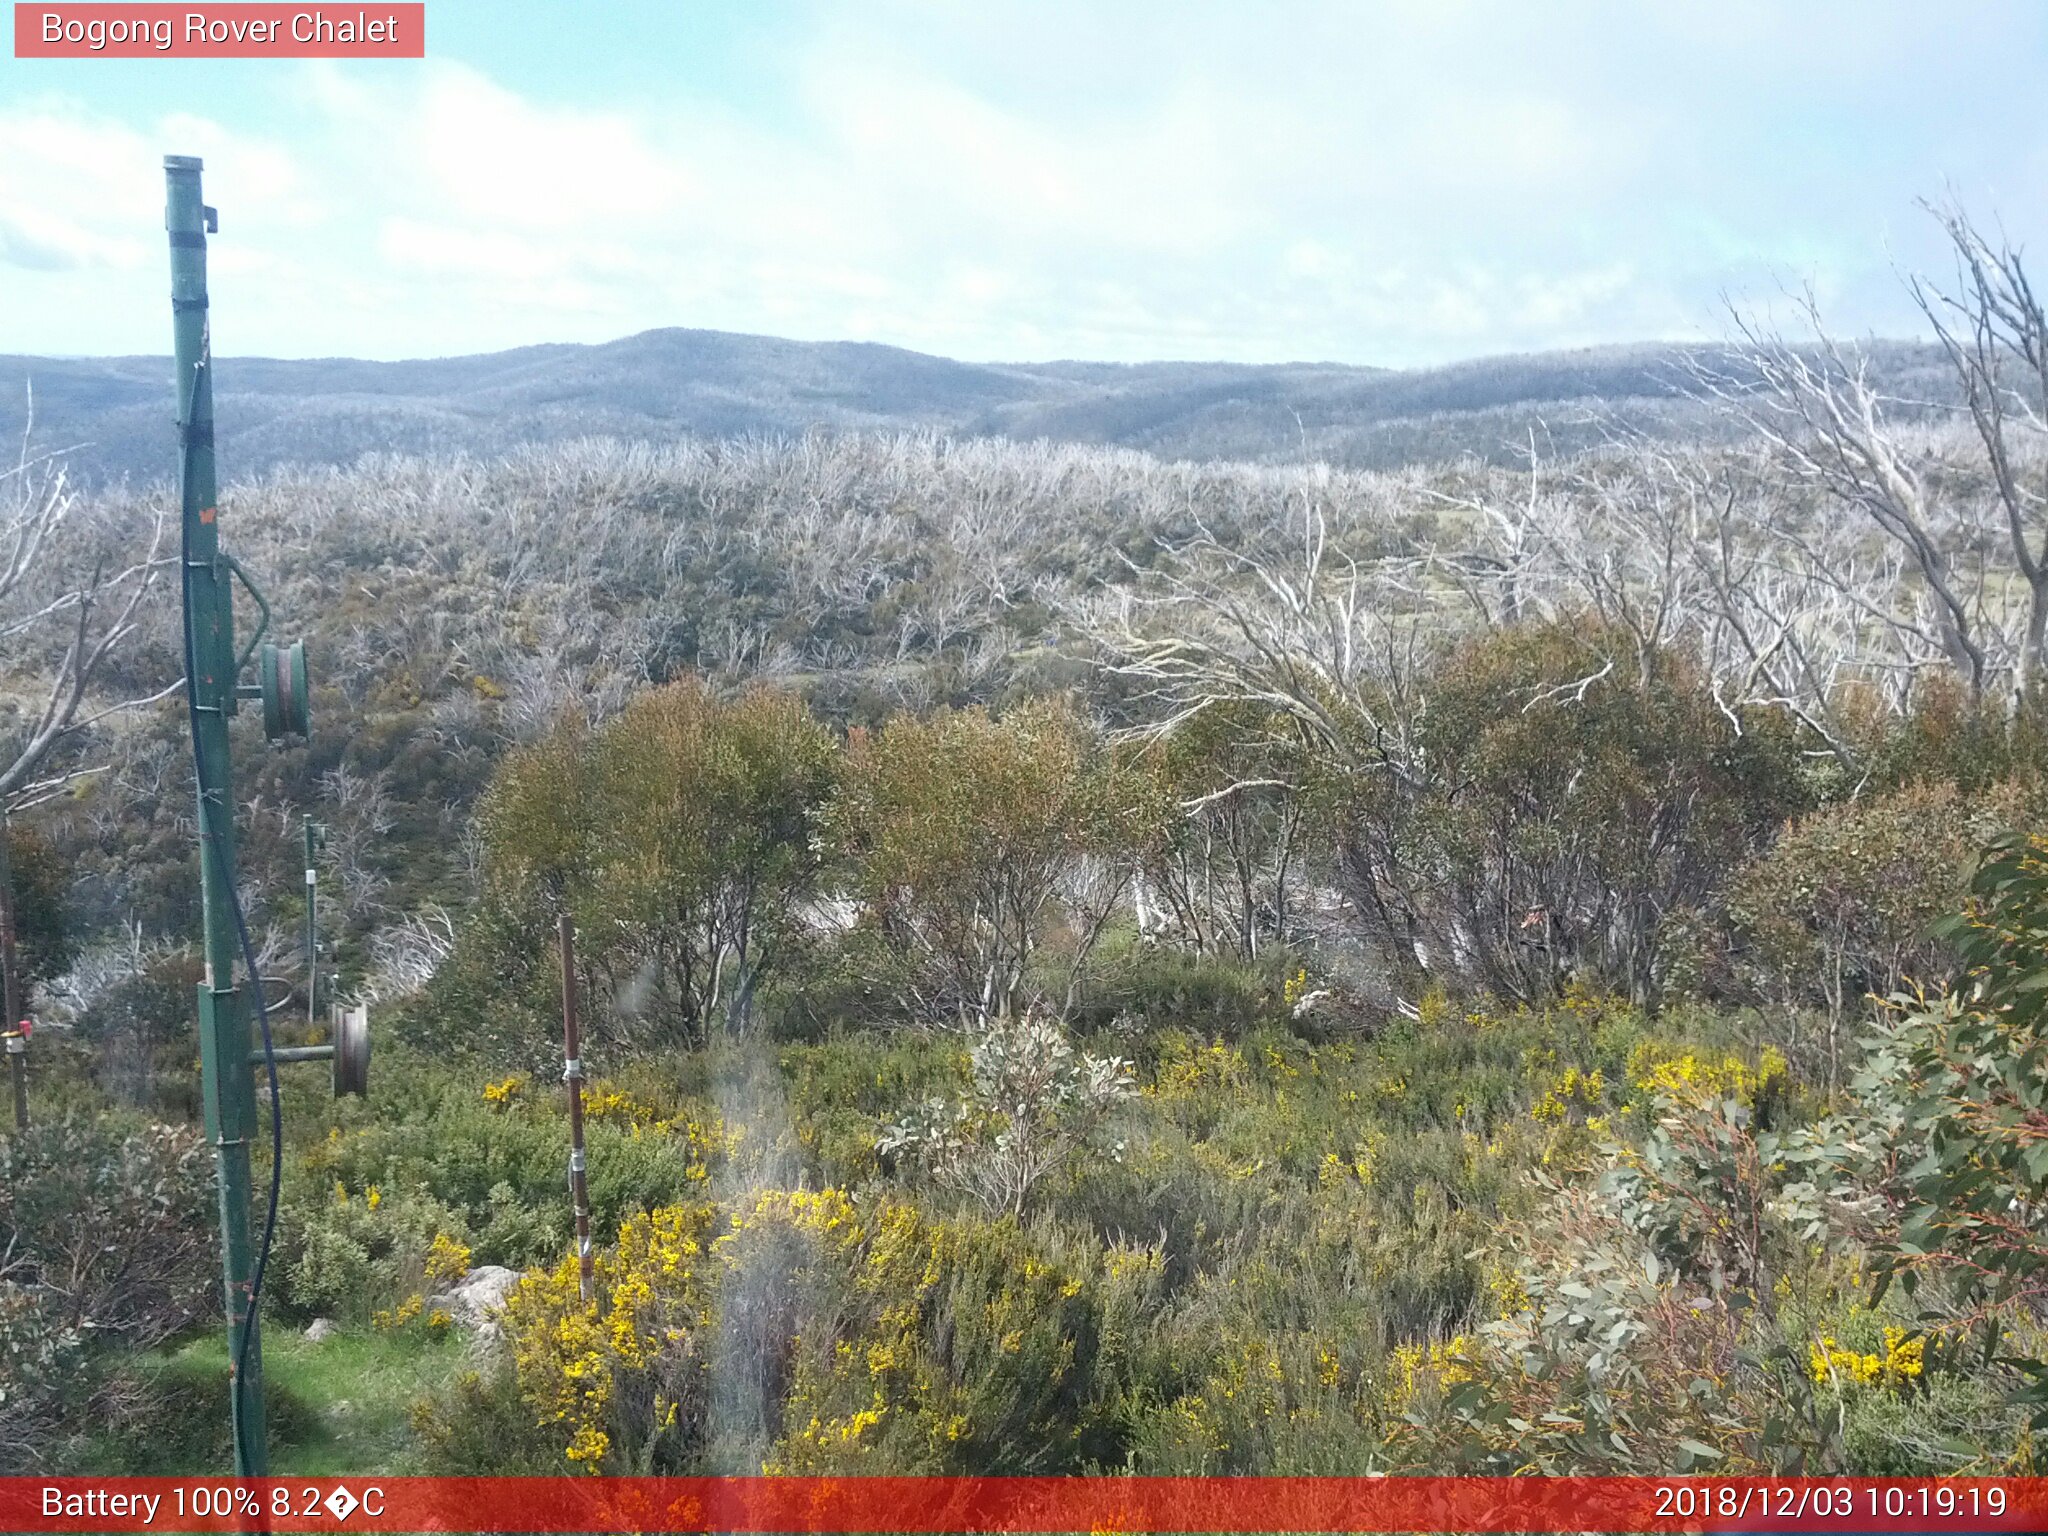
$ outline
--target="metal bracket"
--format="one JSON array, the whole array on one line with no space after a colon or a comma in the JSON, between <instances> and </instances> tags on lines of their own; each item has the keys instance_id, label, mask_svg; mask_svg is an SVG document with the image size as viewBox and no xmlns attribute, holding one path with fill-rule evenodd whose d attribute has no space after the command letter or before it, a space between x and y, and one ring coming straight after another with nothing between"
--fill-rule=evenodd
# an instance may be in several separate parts
<instances>
[{"instance_id":1,"label":"metal bracket","mask_svg":"<svg viewBox=\"0 0 2048 1536\"><path fill-rule=\"evenodd\" d=\"M270 624L271 610L266 597L238 560L230 554L224 554L223 558L231 572L236 576L257 605L259 612L258 622L248 641L236 657L234 677L238 679L257 649Z\"/></svg>"}]
</instances>

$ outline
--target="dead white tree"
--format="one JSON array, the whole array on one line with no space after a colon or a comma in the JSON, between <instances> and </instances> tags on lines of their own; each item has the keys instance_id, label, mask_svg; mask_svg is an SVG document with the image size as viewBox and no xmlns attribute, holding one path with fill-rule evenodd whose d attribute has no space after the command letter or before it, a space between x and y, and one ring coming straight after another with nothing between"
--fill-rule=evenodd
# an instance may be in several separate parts
<instances>
[{"instance_id":1,"label":"dead white tree","mask_svg":"<svg viewBox=\"0 0 2048 1536\"><path fill-rule=\"evenodd\" d=\"M1938 656L1977 700L2003 693L2017 706L2038 685L2048 627L2048 326L2015 247L1985 237L1958 206L1933 207L1953 248L1958 272L1949 287L1915 276L1907 286L1941 343L1973 432L1962 442L1940 424L1958 409L1946 401L1906 399L1884 387L1869 349L1844 344L1828 332L1811 290L1793 296L1804 338L1795 342L1764 321L1736 314L1737 343L1721 363L1694 359L1697 392L1730 408L1767 446L1789 485L1859 514L1855 523L1890 550L1888 563L1867 540L1773 530L1801 558L1806 572L1859 611L1871 637L1890 642L1892 667L1910 680ZM1871 588L1866 578L1890 563L1904 579L1888 591Z\"/></svg>"},{"instance_id":2,"label":"dead white tree","mask_svg":"<svg viewBox=\"0 0 2048 1536\"><path fill-rule=\"evenodd\" d=\"M352 995L357 1003L375 1005L414 994L427 984L456 947L456 924L452 915L439 904L429 903L420 911L403 915L396 923L376 930L370 937L370 972Z\"/></svg>"},{"instance_id":3,"label":"dead white tree","mask_svg":"<svg viewBox=\"0 0 2048 1536\"><path fill-rule=\"evenodd\" d=\"M1937 647L1919 645L1890 602L1899 585L1898 551L1836 518L1815 518L1775 483L1754 451L1670 444L1615 422L1602 449L1546 466L1532 449L1523 487L1509 480L1458 493L1432 491L1433 500L1463 513L1457 535L1440 548L1434 560L1487 623L1587 613L1629 641L1644 670L1658 651L1681 646L1699 655L1722 713L1740 734L1745 710L1762 707L1786 711L1808 728L1824 750L1853 770L1854 754L1841 717L1850 678L1878 686L1888 700L1903 698L1920 667L1947 662Z\"/></svg>"},{"instance_id":4,"label":"dead white tree","mask_svg":"<svg viewBox=\"0 0 2048 1536\"><path fill-rule=\"evenodd\" d=\"M1253 703L1291 722L1306 736L1349 761L1387 768L1403 759L1402 711L1385 709L1381 700L1410 677L1425 634L1440 627L1444 604L1419 578L1425 562L1400 558L1362 562L1331 550L1327 514L1317 499L1303 498L1285 535L1292 548L1277 556L1246 538L1227 543L1206 528L1173 548L1143 579L1076 614L1103 651L1111 671L1139 683L1162 710L1150 729L1162 734L1195 713L1221 702Z\"/></svg>"},{"instance_id":5,"label":"dead white tree","mask_svg":"<svg viewBox=\"0 0 2048 1536\"><path fill-rule=\"evenodd\" d=\"M28 696L12 730L0 737L0 820L50 798L78 777L101 769L61 750L108 716L165 698L183 685L181 677L146 695L109 700L95 698L93 689L114 654L138 630L143 605L170 561L162 552L167 518L157 509L139 547L121 548L121 531L99 508L86 505L69 483L61 453L33 453L26 432L14 467L0 472L0 663Z\"/></svg>"},{"instance_id":6,"label":"dead white tree","mask_svg":"<svg viewBox=\"0 0 2048 1536\"><path fill-rule=\"evenodd\" d=\"M1902 554L1917 589L1912 601L1885 594L1898 636L1932 642L1974 696L1981 696L1993 664L1979 622L1982 598L1958 552L1968 541L1968 510L1945 493L1933 456L1916 450L1898 416L1907 403L1889 396L1874 379L1869 352L1842 344L1827 333L1813 295L1807 291L1795 302L1815 340L1798 345L1761 321L1737 315L1738 354L1725 365L1698 362L1695 375L1705 393L1725 403L1771 448L1776 463L1792 483L1854 511Z\"/></svg>"},{"instance_id":7,"label":"dead white tree","mask_svg":"<svg viewBox=\"0 0 2048 1536\"><path fill-rule=\"evenodd\" d=\"M96 700L91 692L109 659L136 630L141 606L165 562L159 555L166 521L160 509L140 557L132 551L109 573L113 538L71 490L61 454L32 452L33 394L16 464L0 476L0 673L10 695L20 691L13 722L0 726L0 995L0 1011L10 1025L22 1006L15 954L10 819L103 767L72 749L92 726L110 715L164 697L182 684L181 677L146 698Z\"/></svg>"},{"instance_id":8,"label":"dead white tree","mask_svg":"<svg viewBox=\"0 0 2048 1536\"><path fill-rule=\"evenodd\" d=\"M2025 271L2021 252L2002 236L1995 242L1978 229L1958 202L1925 205L1949 238L1957 266L1954 285L1944 290L1919 277L1910 281L1912 296L1932 326L1956 375L1988 469L2015 568L2027 591L2012 684L2014 697L2023 703L2039 684L2048 636L2048 450L2048 319Z\"/></svg>"},{"instance_id":9,"label":"dead white tree","mask_svg":"<svg viewBox=\"0 0 2048 1536\"><path fill-rule=\"evenodd\" d=\"M1400 552L1359 560L1332 549L1328 508L1313 481L1304 480L1279 524L1226 542L1204 527L1126 587L1072 613L1098 646L1106 669L1135 685L1153 709L1142 734L1164 736L1220 706L1250 706L1287 734L1290 753L1318 763L1320 773L1375 782L1397 799L1414 794L1422 769L1411 731L1423 708L1415 693L1421 664L1432 643L1455 627L1455 592L1433 576L1431 557ZM1337 859L1369 930L1425 968L1431 963L1416 915L1420 899L1405 863L1362 833L1339 841ZM1182 810L1191 818L1240 790L1287 786L1263 777L1219 786Z\"/></svg>"}]
</instances>

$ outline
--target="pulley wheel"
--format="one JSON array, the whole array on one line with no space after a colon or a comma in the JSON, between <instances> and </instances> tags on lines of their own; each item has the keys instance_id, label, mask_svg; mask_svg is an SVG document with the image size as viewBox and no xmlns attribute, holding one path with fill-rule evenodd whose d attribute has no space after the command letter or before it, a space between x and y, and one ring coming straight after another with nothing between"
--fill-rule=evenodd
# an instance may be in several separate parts
<instances>
[{"instance_id":1,"label":"pulley wheel","mask_svg":"<svg viewBox=\"0 0 2048 1536\"><path fill-rule=\"evenodd\" d=\"M340 1009L336 1012L333 1033L332 1078L334 1097L366 1095L371 1050L367 1006Z\"/></svg>"},{"instance_id":2,"label":"pulley wheel","mask_svg":"<svg viewBox=\"0 0 2048 1536\"><path fill-rule=\"evenodd\" d=\"M259 655L259 676L266 735L271 742L280 744L292 737L310 737L309 690L304 641L296 641L287 647L266 642Z\"/></svg>"}]
</instances>

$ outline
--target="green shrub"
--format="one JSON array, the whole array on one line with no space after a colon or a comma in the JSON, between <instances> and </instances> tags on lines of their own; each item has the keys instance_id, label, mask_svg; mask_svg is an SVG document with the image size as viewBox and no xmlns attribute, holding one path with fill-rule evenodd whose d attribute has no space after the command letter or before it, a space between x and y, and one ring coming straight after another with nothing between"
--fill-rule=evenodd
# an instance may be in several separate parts
<instances>
[{"instance_id":1,"label":"green shrub","mask_svg":"<svg viewBox=\"0 0 2048 1536\"><path fill-rule=\"evenodd\" d=\"M420 1188L387 1190L376 1184L353 1192L337 1182L327 1199L301 1196L283 1210L273 1263L275 1302L286 1315L302 1320L316 1315L367 1321L377 1311L398 1307L427 1288L429 1263L438 1236L470 1246L471 1233L461 1214Z\"/></svg>"},{"instance_id":2,"label":"green shrub","mask_svg":"<svg viewBox=\"0 0 2048 1536\"><path fill-rule=\"evenodd\" d=\"M1177 1027L1211 1037L1238 1040L1258 1025L1285 1017L1283 991L1290 966L1286 951L1268 950L1259 963L1222 956L1202 956L1171 945L1125 943L1092 966L1073 1020L1078 1028L1098 1031L1122 1020L1130 1028Z\"/></svg>"},{"instance_id":3,"label":"green shrub","mask_svg":"<svg viewBox=\"0 0 2048 1536\"><path fill-rule=\"evenodd\" d=\"M563 910L575 914L582 938L578 954L592 1039L702 1041L719 1032L743 1032L751 1026L756 990L803 928L795 914L820 875L826 846L815 830L838 765L835 743L797 696L758 686L728 701L694 678L643 692L600 730L588 733L572 722L506 761L478 813L497 924L476 929L476 943L495 935L544 956L533 925ZM545 960L507 957L529 974L547 969Z\"/></svg>"},{"instance_id":4,"label":"green shrub","mask_svg":"<svg viewBox=\"0 0 2048 1536\"><path fill-rule=\"evenodd\" d=\"M210 1156L196 1133L111 1114L46 1121L0 1139L0 1249L7 1271L0 1283L0 1465L65 1467L88 1429L118 1413L127 1400L110 1368L220 1308Z\"/></svg>"},{"instance_id":5,"label":"green shrub","mask_svg":"<svg viewBox=\"0 0 2048 1536\"><path fill-rule=\"evenodd\" d=\"M1044 953L1058 952L1065 978L1045 987L1056 1012L1070 1007L1090 953L1121 901L1131 876L1127 814L1134 802L1136 779L1070 706L1043 699L1024 703L998 720L977 709L939 712L926 719L900 715L875 731L855 731L848 742L842 786L829 818L830 835L850 864L851 886L871 922L900 954L916 957L920 971L901 999L907 1015L957 1022L1019 1011Z\"/></svg>"},{"instance_id":6,"label":"green shrub","mask_svg":"<svg viewBox=\"0 0 2048 1536\"><path fill-rule=\"evenodd\" d=\"M1662 990L1670 963L1664 915L1707 903L1731 868L1762 847L1780 823L1809 804L1796 734L1780 711L1757 709L1731 719L1698 661L1679 648L1647 647L1626 628L1581 618L1487 632L1442 654L1415 686L1427 709L1405 697L1383 701L1384 711L1409 721L1401 771L1361 774L1341 808L1337 866L1364 926L1398 962L1531 1003L1554 997L1572 978L1649 1002Z\"/></svg>"},{"instance_id":7,"label":"green shrub","mask_svg":"<svg viewBox=\"0 0 2048 1536\"><path fill-rule=\"evenodd\" d=\"M1756 990L1777 1001L1819 1009L1837 1023L1867 995L1888 996L1910 979L1935 984L1947 978L1957 960L1954 948L1932 931L1939 920L1958 908L1983 844L2019 819L2022 796L2011 784L1968 797L1946 784L1916 784L1878 797L1822 811L1790 825L1769 851L1743 868L1729 883L1728 910Z\"/></svg>"},{"instance_id":8,"label":"green shrub","mask_svg":"<svg viewBox=\"0 0 2048 1536\"><path fill-rule=\"evenodd\" d=\"M225 1345L216 1337L178 1348L166 1356L126 1358L116 1362L96 1403L91 1444L79 1451L70 1470L129 1476L187 1475L234 1464L231 1423L225 1409L230 1397ZM274 1446L296 1443L313 1431L318 1417L311 1407L269 1371L264 1378L265 1428Z\"/></svg>"},{"instance_id":9,"label":"green shrub","mask_svg":"<svg viewBox=\"0 0 2048 1536\"><path fill-rule=\"evenodd\" d=\"M1972 880L1970 903L1947 929L1969 968L1956 990L1900 1008L1873 1037L1871 1053L1852 1084L1853 1107L1819 1128L1811 1161L1818 1193L1870 1244L1880 1298L1894 1281L1919 1305L1925 1325L1974 1335L1985 1363L2019 1375L2026 1384L2016 1397L2034 1410L2033 1429L2048 1426L2048 1363L2037 1323L2048 1300L2048 1244L2032 1214L2048 1203L2048 1075L2040 1066L2048 1051L2048 836L2002 838Z\"/></svg>"},{"instance_id":10,"label":"green shrub","mask_svg":"<svg viewBox=\"0 0 2048 1536\"><path fill-rule=\"evenodd\" d=\"M1895 1468L1916 1455L1923 1466L2001 1465L1997 1443L2012 1427L1998 1407L1999 1388L1963 1355L1956 1316L1933 1312L1915 1321L1863 1303L1866 1262L1883 1259L1883 1190L1858 1157L1878 1149L1852 1119L1765 1129L1752 1106L1765 1102L1770 1074L1689 1054L1634 1077L1653 1086L1648 1132L1639 1146L1609 1145L1599 1187L1557 1186L1541 1211L1508 1227L1494 1245L1496 1317L1451 1336L1429 1357L1426 1390L1392 1433L1398 1466L1412 1470L1518 1474L1767 1471L1822 1474ZM1972 1446L1936 1426L1961 1422L1991 1432Z\"/></svg>"},{"instance_id":11,"label":"green shrub","mask_svg":"<svg viewBox=\"0 0 2048 1536\"><path fill-rule=\"evenodd\" d=\"M919 959L890 942L887 936L869 924L826 935L812 935L790 954L789 963L764 980L759 1009L776 1039L789 1043L818 1044L840 1033L900 1026L904 1021L903 999L916 990L921 968Z\"/></svg>"},{"instance_id":12,"label":"green shrub","mask_svg":"<svg viewBox=\"0 0 2048 1536\"><path fill-rule=\"evenodd\" d=\"M196 1076L193 1067L198 1055L195 994L204 969L196 951L180 948L150 952L139 968L95 997L76 1019L76 1035L95 1052L94 1077L104 1092L119 1102L141 1107L175 1104L188 1095L179 1093Z\"/></svg>"},{"instance_id":13,"label":"green shrub","mask_svg":"<svg viewBox=\"0 0 2048 1536\"><path fill-rule=\"evenodd\" d=\"M2044 761L2048 761L2048 718L2036 699L2018 712L2009 711L1995 690L1974 702L1961 678L1938 672L1916 681L1909 712L1902 718L1870 689L1858 700L1853 690L1843 714L1849 725L1849 741L1867 784L1891 788L1920 784L1949 784L1967 796L1986 794L2012 782L2039 785Z\"/></svg>"},{"instance_id":14,"label":"green shrub","mask_svg":"<svg viewBox=\"0 0 2048 1536\"><path fill-rule=\"evenodd\" d=\"M47 1465L63 1466L81 1426L81 1411L90 1394L83 1375L84 1343L77 1328L59 1321L44 1295L12 1280L0 1280L0 1464L14 1473Z\"/></svg>"},{"instance_id":15,"label":"green shrub","mask_svg":"<svg viewBox=\"0 0 2048 1536\"><path fill-rule=\"evenodd\" d=\"M551 1467L561 1455L561 1446L545 1432L520 1394L516 1376L508 1364L498 1361L458 1372L450 1382L416 1402L410 1416L411 1431L420 1449L424 1474L442 1476L532 1476L539 1469Z\"/></svg>"},{"instance_id":16,"label":"green shrub","mask_svg":"<svg viewBox=\"0 0 2048 1536\"><path fill-rule=\"evenodd\" d=\"M1845 1471L1860 1477L1924 1477L1954 1475L1958 1472L2031 1468L2033 1452L2025 1414L2012 1408L1990 1384L1963 1371L1938 1377L1920 1394L1873 1390L1857 1391L1846 1406L1841 1430Z\"/></svg>"},{"instance_id":17,"label":"green shrub","mask_svg":"<svg viewBox=\"0 0 2048 1536\"><path fill-rule=\"evenodd\" d=\"M935 1095L960 1093L969 1081L968 1050L955 1039L938 1040L893 1030L880 1034L850 1034L816 1044L787 1046L779 1053L780 1091L786 1098L802 1153L802 1166L814 1187L855 1188L879 1175L878 1138L905 1104Z\"/></svg>"},{"instance_id":18,"label":"green shrub","mask_svg":"<svg viewBox=\"0 0 2048 1536\"><path fill-rule=\"evenodd\" d=\"M219 1306L213 1159L197 1131L110 1114L42 1122L0 1139L0 1253L7 1255L10 1279L33 1289L53 1328L87 1333L97 1342L144 1350Z\"/></svg>"},{"instance_id":19,"label":"green shrub","mask_svg":"<svg viewBox=\"0 0 2048 1536\"><path fill-rule=\"evenodd\" d=\"M288 1185L294 1207L314 1212L329 1202L336 1182L358 1197L373 1185L393 1197L423 1190L458 1215L479 1262L529 1266L556 1251L571 1229L566 1174L569 1147L565 1097L558 1081L514 1072L494 1078L410 1056L380 1072L382 1087L374 1104L306 1105L304 1118L287 1116L317 1137L294 1160ZM674 1093L643 1069L620 1080L594 1079L586 1085L588 1188L593 1219L601 1236L609 1236L630 1213L691 1197L722 1167L730 1149L721 1119L701 1099Z\"/></svg>"}]
</instances>

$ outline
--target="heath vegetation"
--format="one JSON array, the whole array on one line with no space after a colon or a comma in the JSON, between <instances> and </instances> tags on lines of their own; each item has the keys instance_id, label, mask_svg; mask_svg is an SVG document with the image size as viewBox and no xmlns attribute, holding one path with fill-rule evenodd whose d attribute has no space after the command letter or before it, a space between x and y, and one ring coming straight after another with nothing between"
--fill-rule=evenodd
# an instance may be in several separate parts
<instances>
[{"instance_id":1,"label":"heath vegetation","mask_svg":"<svg viewBox=\"0 0 2048 1536\"><path fill-rule=\"evenodd\" d=\"M309 633L316 687L311 745L268 755L238 721L246 878L264 972L303 986L300 823L322 820L330 966L376 1016L374 1097L330 1103L319 1068L287 1067L283 1196L264 1305L277 1337L324 1317L336 1335L279 1353L278 1464L523 1472L2027 1471L2048 1388L2047 826L2042 685L2048 614L2048 329L2018 256L1944 208L1958 279L1915 289L1936 332L1943 387L1897 391L1866 349L1752 323L1676 377L1685 430L1629 421L1387 468L1161 460L1130 449L894 434L548 446L264 473L224 498L241 554ZM3 492L0 759L23 980L36 1012L32 1130L0 1140L0 1463L145 1470L212 1453L163 1429L216 1389L213 1197L194 1101L192 821L171 607L153 559L161 491L78 491L27 461ZM556 922L578 930L597 1295L580 1297L566 1184ZM342 1437L324 1349L359 1363L380 1427ZM485 1265L516 1272L482 1330L447 1298Z\"/></svg>"}]
</instances>

